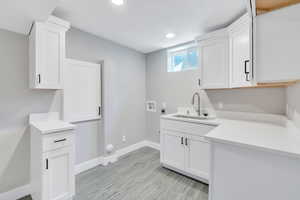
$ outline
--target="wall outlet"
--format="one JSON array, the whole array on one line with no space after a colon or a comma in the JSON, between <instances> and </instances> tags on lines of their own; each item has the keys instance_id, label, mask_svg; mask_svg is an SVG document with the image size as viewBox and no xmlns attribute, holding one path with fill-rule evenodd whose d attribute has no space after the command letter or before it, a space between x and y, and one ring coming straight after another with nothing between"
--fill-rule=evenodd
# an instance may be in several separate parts
<instances>
[{"instance_id":1,"label":"wall outlet","mask_svg":"<svg viewBox=\"0 0 300 200\"><path fill-rule=\"evenodd\" d=\"M122 136L122 141L125 142L126 142L126 136Z\"/></svg>"}]
</instances>

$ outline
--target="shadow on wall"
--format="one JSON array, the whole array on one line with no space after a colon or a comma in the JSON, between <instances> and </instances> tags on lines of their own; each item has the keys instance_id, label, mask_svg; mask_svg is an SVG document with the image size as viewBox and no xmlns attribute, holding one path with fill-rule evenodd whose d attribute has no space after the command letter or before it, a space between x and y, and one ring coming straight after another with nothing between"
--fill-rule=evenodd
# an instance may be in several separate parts
<instances>
[{"instance_id":1,"label":"shadow on wall","mask_svg":"<svg viewBox=\"0 0 300 200\"><path fill-rule=\"evenodd\" d=\"M28 117L30 113L40 113L52 111L59 111L61 102L60 97L60 92L40 90L30 90L28 80L28 37L24 35L18 34L0 29L0 89L1 93L0 104L0 193L8 191L15 188L29 183L30 165L30 137L28 123Z\"/></svg>"},{"instance_id":2,"label":"shadow on wall","mask_svg":"<svg viewBox=\"0 0 300 200\"><path fill-rule=\"evenodd\" d=\"M0 144L1 148L0 155L1 159L0 174L0 193L5 192L20 185L28 184L28 182L30 175L30 171L28 171L30 163L30 151L27 150L30 145L30 133L29 128L25 128L22 130L8 131L0 133Z\"/></svg>"},{"instance_id":3,"label":"shadow on wall","mask_svg":"<svg viewBox=\"0 0 300 200\"><path fill-rule=\"evenodd\" d=\"M247 88L243 89L221 90L207 90L206 92L212 104L216 110L221 110L243 112L251 112L264 113L281 114L285 114L286 96L285 98L286 90L283 88Z\"/></svg>"}]
</instances>

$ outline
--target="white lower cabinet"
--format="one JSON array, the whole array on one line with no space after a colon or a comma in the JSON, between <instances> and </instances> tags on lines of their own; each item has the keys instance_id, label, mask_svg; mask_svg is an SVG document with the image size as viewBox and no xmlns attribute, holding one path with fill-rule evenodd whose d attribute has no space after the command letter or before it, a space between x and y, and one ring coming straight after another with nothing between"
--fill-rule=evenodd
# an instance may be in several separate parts
<instances>
[{"instance_id":1,"label":"white lower cabinet","mask_svg":"<svg viewBox=\"0 0 300 200\"><path fill-rule=\"evenodd\" d=\"M185 147L183 144L183 135L179 133L166 131L162 131L162 139L163 149L163 153L162 158L163 156L163 162L168 165L175 167L183 171L185 167L184 162L185 164Z\"/></svg>"},{"instance_id":2,"label":"white lower cabinet","mask_svg":"<svg viewBox=\"0 0 300 200\"><path fill-rule=\"evenodd\" d=\"M161 164L166 167L179 172L186 175L205 182L209 183L210 155L210 143L202 137L209 131L215 127L213 126L184 122L161 119Z\"/></svg>"},{"instance_id":3,"label":"white lower cabinet","mask_svg":"<svg viewBox=\"0 0 300 200\"><path fill-rule=\"evenodd\" d=\"M57 121L44 122L31 122L31 183L32 191L31 195L33 200L71 200L75 193L75 175L74 171L75 155L75 150L74 125L64 122L55 120ZM36 116L40 114L32 114ZM50 113L47 117L52 115Z\"/></svg>"},{"instance_id":4,"label":"white lower cabinet","mask_svg":"<svg viewBox=\"0 0 300 200\"><path fill-rule=\"evenodd\" d=\"M210 153L210 146L209 142L205 141L203 137L192 136L188 136L187 143L186 164L186 171L199 177L201 177L207 180L209 180L209 173Z\"/></svg>"},{"instance_id":5,"label":"white lower cabinet","mask_svg":"<svg viewBox=\"0 0 300 200\"><path fill-rule=\"evenodd\" d=\"M66 199L70 198L74 192L74 175L72 169L71 171L71 166L73 166L73 153L71 148L67 147L68 148L64 148L57 150L48 152L43 154L43 158L45 165L43 172L43 189L44 187L43 199L47 200L51 200Z\"/></svg>"}]
</instances>

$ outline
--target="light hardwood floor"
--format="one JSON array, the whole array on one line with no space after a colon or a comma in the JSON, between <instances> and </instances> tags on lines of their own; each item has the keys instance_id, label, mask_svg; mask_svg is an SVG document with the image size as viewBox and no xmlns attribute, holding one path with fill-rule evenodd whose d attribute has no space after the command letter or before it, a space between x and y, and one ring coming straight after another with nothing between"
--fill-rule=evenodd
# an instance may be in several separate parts
<instances>
[{"instance_id":1,"label":"light hardwood floor","mask_svg":"<svg viewBox=\"0 0 300 200\"><path fill-rule=\"evenodd\" d=\"M117 162L106 167L100 166L80 174L76 176L76 195L75 200L208 200L208 185L202 183L189 178L167 169L161 167L159 161L159 151L149 148L142 148L123 157Z\"/></svg>"}]
</instances>

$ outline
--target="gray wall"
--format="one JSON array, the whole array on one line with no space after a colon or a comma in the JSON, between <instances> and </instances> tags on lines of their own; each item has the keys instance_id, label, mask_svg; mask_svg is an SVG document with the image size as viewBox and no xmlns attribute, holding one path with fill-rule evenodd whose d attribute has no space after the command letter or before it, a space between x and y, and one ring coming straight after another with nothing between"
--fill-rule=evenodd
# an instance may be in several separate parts
<instances>
[{"instance_id":1,"label":"gray wall","mask_svg":"<svg viewBox=\"0 0 300 200\"><path fill-rule=\"evenodd\" d=\"M66 46L68 58L97 62L104 60L104 89L104 119L101 121L92 121L77 124L76 135L76 163L80 163L104 154L104 145L111 143L118 149L135 143L145 138L145 111L144 107L145 97L145 56L140 53L75 29L71 29L67 34L67 39ZM59 91L29 90L28 83L28 40L27 36L22 35L0 29L0 89L1 93L0 104L0 193L8 191L15 188L29 183L30 153L30 134L28 128L28 117L29 113L39 112L60 111L61 105L61 95ZM125 143L120 140L124 134L128 138Z\"/></svg>"},{"instance_id":2,"label":"gray wall","mask_svg":"<svg viewBox=\"0 0 300 200\"><path fill-rule=\"evenodd\" d=\"M66 57L69 58L93 62L97 62L104 61L103 74L103 95L104 119L97 124L95 121L78 124L76 132L77 146L77 163L91 159L103 154L105 144L113 144L116 150L141 141L145 138L145 97L146 93L145 78L145 55L130 49L73 28L67 32L66 41ZM122 136L126 136L127 142L122 142Z\"/></svg>"},{"instance_id":3,"label":"gray wall","mask_svg":"<svg viewBox=\"0 0 300 200\"><path fill-rule=\"evenodd\" d=\"M170 73L167 72L167 56L166 49L148 54L146 58L146 87L147 95L146 93L147 100L156 100L159 108L162 102L167 102L167 112L170 113L176 112L176 108L182 106L190 106L191 98L194 92L198 91L197 86L197 79L199 76L199 71L190 71ZM220 102L223 104L223 110L230 111L255 112L265 113L284 114L286 101L284 88L273 88L263 89L246 89L224 90L219 90L201 91L202 101L202 106L211 109L212 107L217 109ZM147 112L147 135L147 139L155 142L159 142L159 136L158 132L159 128L159 117L160 115L159 111L155 113Z\"/></svg>"},{"instance_id":4,"label":"gray wall","mask_svg":"<svg viewBox=\"0 0 300 200\"><path fill-rule=\"evenodd\" d=\"M59 97L55 91L35 91L29 89L28 78L28 39L26 36L3 30L0 30L0 89L1 93L0 104L0 193L28 183L29 181L29 163L30 157L29 153L30 143L30 136L28 128L28 117L29 113L40 112L59 111L60 105L57 104Z\"/></svg>"}]
</instances>

